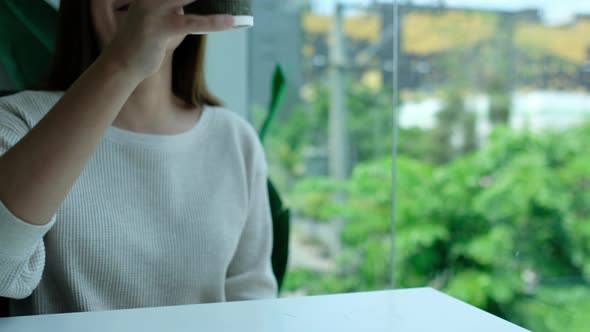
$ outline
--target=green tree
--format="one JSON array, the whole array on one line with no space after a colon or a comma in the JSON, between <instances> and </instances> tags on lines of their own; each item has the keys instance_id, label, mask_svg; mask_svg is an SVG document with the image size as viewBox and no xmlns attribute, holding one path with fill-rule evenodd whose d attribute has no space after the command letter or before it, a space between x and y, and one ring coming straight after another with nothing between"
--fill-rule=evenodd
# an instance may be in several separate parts
<instances>
[{"instance_id":1,"label":"green tree","mask_svg":"<svg viewBox=\"0 0 590 332\"><path fill-rule=\"evenodd\" d=\"M285 112L285 116L276 119L276 123L268 134L267 147L267 153L271 167L271 171L280 188L288 189L305 175L305 151L310 148L327 149L326 143L328 139L329 89L325 84L314 84L307 90L312 91L304 102ZM350 148L353 153L353 164L383 157L391 151L391 126L392 99L390 93L381 91L377 92L365 86L349 84L347 90L347 108L349 120ZM265 112L261 107L254 107L252 111L254 124L259 126Z\"/></svg>"},{"instance_id":2,"label":"green tree","mask_svg":"<svg viewBox=\"0 0 590 332\"><path fill-rule=\"evenodd\" d=\"M447 163L454 159L457 155L459 145L454 136L461 131L458 130L466 112L465 107L463 93L458 89L452 89L445 92L444 101L444 108L436 114L437 123L432 132L432 145L434 146L433 161L438 164L442 164Z\"/></svg>"},{"instance_id":3,"label":"green tree","mask_svg":"<svg viewBox=\"0 0 590 332\"><path fill-rule=\"evenodd\" d=\"M488 95L490 99L490 106L488 114L489 120L494 126L503 125L508 125L510 120L512 105L512 99L511 92L505 79L501 78L496 75L491 78L488 84Z\"/></svg>"},{"instance_id":4,"label":"green tree","mask_svg":"<svg viewBox=\"0 0 590 332\"><path fill-rule=\"evenodd\" d=\"M468 154L474 152L478 147L477 117L476 113L472 112L468 112L464 115L462 124L463 126L462 130L463 138L461 149L461 154Z\"/></svg>"},{"instance_id":5,"label":"green tree","mask_svg":"<svg viewBox=\"0 0 590 332\"><path fill-rule=\"evenodd\" d=\"M475 153L458 158L451 163L434 167L402 156L398 161L398 208L396 242L396 282L399 287L433 286L485 310L538 331L585 331L587 309L590 305L590 190L590 146L590 125L582 128L558 132L530 133L501 128L495 131L487 145ZM307 207L305 187L324 197L325 201L312 207L324 219L338 217L346 220L342 235L344 247L337 272L332 275L308 275L309 293L341 292L381 289L389 287L391 267L387 258L391 253L390 225L391 159L383 159L360 164L346 183L319 183L315 180L302 181L296 196L301 198L299 204ZM347 200L339 206L331 201L333 191L345 188Z\"/></svg>"}]
</instances>

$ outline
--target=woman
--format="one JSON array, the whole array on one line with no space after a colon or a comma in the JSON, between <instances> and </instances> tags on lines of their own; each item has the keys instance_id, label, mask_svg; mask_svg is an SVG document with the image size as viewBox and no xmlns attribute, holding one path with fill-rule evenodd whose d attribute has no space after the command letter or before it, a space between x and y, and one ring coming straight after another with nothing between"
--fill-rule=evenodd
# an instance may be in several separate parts
<instances>
[{"instance_id":1,"label":"woman","mask_svg":"<svg viewBox=\"0 0 590 332\"><path fill-rule=\"evenodd\" d=\"M262 148L253 129L232 113L217 107L218 103L207 90L203 77L204 37L187 35L192 32L222 30L233 26L232 17L227 15L202 17L182 14L182 7L195 0L61 0L56 58L46 91L29 91L0 99L0 296L10 298L11 315L23 315L102 310L265 298L276 296L276 284L270 266L271 224L266 187L266 165Z\"/></svg>"}]
</instances>

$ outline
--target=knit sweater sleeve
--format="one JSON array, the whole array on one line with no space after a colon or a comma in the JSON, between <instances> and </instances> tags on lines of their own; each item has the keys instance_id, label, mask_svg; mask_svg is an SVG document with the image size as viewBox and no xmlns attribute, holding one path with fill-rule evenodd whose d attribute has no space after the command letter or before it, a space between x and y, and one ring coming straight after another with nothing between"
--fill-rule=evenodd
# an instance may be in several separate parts
<instances>
[{"instance_id":1,"label":"knit sweater sleeve","mask_svg":"<svg viewBox=\"0 0 590 332\"><path fill-rule=\"evenodd\" d=\"M0 296L17 299L21 299L30 295L40 282L45 263L45 254L43 238L56 221L54 217L48 225L38 226L27 223L17 217L0 200ZM30 130L26 122L17 115L10 112L0 100L0 157L17 143Z\"/></svg>"},{"instance_id":2,"label":"knit sweater sleeve","mask_svg":"<svg viewBox=\"0 0 590 332\"><path fill-rule=\"evenodd\" d=\"M272 243L272 222L267 184L267 169L263 151L259 141L256 141L255 155L250 182L250 192L248 212L244 228L236 251L227 273L225 290L227 301L257 300L255 299L277 298L277 284L272 269L271 261Z\"/></svg>"}]
</instances>

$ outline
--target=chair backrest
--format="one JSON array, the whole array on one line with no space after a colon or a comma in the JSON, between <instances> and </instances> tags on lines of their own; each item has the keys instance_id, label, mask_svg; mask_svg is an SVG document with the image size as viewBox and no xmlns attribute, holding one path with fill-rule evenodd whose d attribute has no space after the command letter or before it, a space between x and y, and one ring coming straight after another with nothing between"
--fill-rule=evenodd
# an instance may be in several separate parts
<instances>
[{"instance_id":1,"label":"chair backrest","mask_svg":"<svg viewBox=\"0 0 590 332\"><path fill-rule=\"evenodd\" d=\"M289 252L290 224L290 210L283 206L281 198L273 184L268 180L268 186L269 198L272 216L273 230L272 267L280 290L281 290L287 269Z\"/></svg>"},{"instance_id":2,"label":"chair backrest","mask_svg":"<svg viewBox=\"0 0 590 332\"><path fill-rule=\"evenodd\" d=\"M14 94L18 92L19 91L7 90L0 90L0 97L2 97Z\"/></svg>"},{"instance_id":3,"label":"chair backrest","mask_svg":"<svg viewBox=\"0 0 590 332\"><path fill-rule=\"evenodd\" d=\"M0 298L0 318L9 317L10 317L9 300L9 299L1 297Z\"/></svg>"}]
</instances>

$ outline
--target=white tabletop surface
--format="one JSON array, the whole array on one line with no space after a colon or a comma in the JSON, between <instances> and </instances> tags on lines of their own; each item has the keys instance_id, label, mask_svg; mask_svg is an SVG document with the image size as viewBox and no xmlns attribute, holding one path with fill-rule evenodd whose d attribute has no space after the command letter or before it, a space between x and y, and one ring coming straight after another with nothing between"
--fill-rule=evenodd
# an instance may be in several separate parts
<instances>
[{"instance_id":1,"label":"white tabletop surface","mask_svg":"<svg viewBox=\"0 0 590 332\"><path fill-rule=\"evenodd\" d=\"M415 289L274 300L196 305L156 308L55 315L8 318L0 319L0 331L21 332L41 331L46 332L114 332L123 331L160 332L233 331L256 332L354 332L358 331L391 332L445 331L454 332L521 332L525 330L430 288Z\"/></svg>"}]
</instances>

